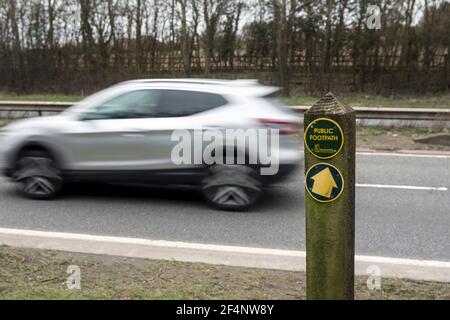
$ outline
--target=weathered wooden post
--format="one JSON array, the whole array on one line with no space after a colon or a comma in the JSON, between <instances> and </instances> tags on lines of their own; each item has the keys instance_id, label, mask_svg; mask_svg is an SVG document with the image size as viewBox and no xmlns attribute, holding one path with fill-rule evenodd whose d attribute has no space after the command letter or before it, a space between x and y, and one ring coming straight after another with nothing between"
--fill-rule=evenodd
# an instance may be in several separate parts
<instances>
[{"instance_id":1,"label":"weathered wooden post","mask_svg":"<svg viewBox=\"0 0 450 320\"><path fill-rule=\"evenodd\" d=\"M354 299L354 294L355 190L355 156L356 122L355 112L352 108L344 106L332 93L328 93L307 111L304 118L305 132L304 138L305 144L305 151L306 225L307 299Z\"/></svg>"}]
</instances>

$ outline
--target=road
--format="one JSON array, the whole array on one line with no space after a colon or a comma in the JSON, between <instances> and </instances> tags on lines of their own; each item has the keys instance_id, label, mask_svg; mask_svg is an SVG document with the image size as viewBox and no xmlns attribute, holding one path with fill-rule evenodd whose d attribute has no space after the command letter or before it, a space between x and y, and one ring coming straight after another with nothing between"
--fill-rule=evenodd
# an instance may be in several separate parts
<instances>
[{"instance_id":1,"label":"road","mask_svg":"<svg viewBox=\"0 0 450 320\"><path fill-rule=\"evenodd\" d=\"M304 219L304 197L302 183L302 175L299 171L292 181L270 188L259 205L249 212L239 213L215 211L209 208L196 191L189 189L142 188L96 185L71 186L59 199L52 201L35 201L22 199L16 192L13 184L4 179L0 179L0 228L11 228L66 232L203 243L247 246L254 247L305 250ZM357 167L356 244L357 254L404 258L450 261L450 167L450 157L436 157L357 154Z\"/></svg>"}]
</instances>

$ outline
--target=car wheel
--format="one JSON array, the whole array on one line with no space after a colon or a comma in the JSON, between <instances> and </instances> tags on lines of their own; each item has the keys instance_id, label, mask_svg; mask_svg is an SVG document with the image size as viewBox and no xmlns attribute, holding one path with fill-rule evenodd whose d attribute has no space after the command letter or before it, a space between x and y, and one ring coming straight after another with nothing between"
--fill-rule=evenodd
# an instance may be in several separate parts
<instances>
[{"instance_id":1,"label":"car wheel","mask_svg":"<svg viewBox=\"0 0 450 320\"><path fill-rule=\"evenodd\" d=\"M14 180L18 183L19 191L29 198L43 200L50 199L57 195L62 186L62 181L61 174L54 160L44 151L26 151L21 154L17 162L17 167L14 174Z\"/></svg>"},{"instance_id":2,"label":"car wheel","mask_svg":"<svg viewBox=\"0 0 450 320\"><path fill-rule=\"evenodd\" d=\"M202 187L203 194L210 203L215 207L222 210L239 211L247 209L254 205L262 192L262 185L258 175L255 170L247 166L241 165L215 165L210 167L208 176L204 181Z\"/></svg>"}]
</instances>

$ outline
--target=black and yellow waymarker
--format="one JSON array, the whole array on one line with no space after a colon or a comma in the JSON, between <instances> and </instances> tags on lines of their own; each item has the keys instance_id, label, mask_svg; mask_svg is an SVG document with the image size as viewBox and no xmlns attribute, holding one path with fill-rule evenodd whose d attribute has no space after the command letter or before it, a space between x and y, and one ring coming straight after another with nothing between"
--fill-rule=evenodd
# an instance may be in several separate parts
<instances>
[{"instance_id":1,"label":"black and yellow waymarker","mask_svg":"<svg viewBox=\"0 0 450 320\"><path fill-rule=\"evenodd\" d=\"M306 241L307 299L354 299L354 263L355 189L355 152L356 118L353 109L342 105L334 95L329 93L305 112L304 122L305 128L304 140L305 146L305 180Z\"/></svg>"},{"instance_id":2,"label":"black and yellow waymarker","mask_svg":"<svg viewBox=\"0 0 450 320\"><path fill-rule=\"evenodd\" d=\"M315 199L316 201L325 203L326 202L330 202L336 200L340 196L344 189L344 180L339 170L335 167L329 164L325 163L319 163L308 170L305 177L305 181L306 189L311 197Z\"/></svg>"},{"instance_id":3,"label":"black and yellow waymarker","mask_svg":"<svg viewBox=\"0 0 450 320\"><path fill-rule=\"evenodd\" d=\"M310 123L305 131L304 139L306 148L316 157L320 159L330 159L337 155L341 150L344 144L344 136L341 128L337 122L327 118L319 118Z\"/></svg>"}]
</instances>

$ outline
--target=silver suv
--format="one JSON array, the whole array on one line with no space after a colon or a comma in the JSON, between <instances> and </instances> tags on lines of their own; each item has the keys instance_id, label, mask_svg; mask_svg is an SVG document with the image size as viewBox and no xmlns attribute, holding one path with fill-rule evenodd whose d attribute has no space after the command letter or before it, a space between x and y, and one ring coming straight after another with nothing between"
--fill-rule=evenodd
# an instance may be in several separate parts
<instances>
[{"instance_id":1,"label":"silver suv","mask_svg":"<svg viewBox=\"0 0 450 320\"><path fill-rule=\"evenodd\" d=\"M293 113L282 107L270 96L279 89L273 87L263 86L252 80L223 81L219 80L140 80L124 82L97 93L55 116L43 117L16 121L0 130L0 165L5 175L15 180L23 194L34 199L50 199L59 193L65 181L92 181L118 183L193 185L200 187L207 200L218 208L228 210L243 210L254 204L260 195L264 186L289 175L302 160L297 133L299 118ZM257 133L265 131L269 133L262 140L270 141L270 155L277 161L276 170L270 174L262 174L262 168L273 165L253 156L260 152L261 142L238 144L239 134L246 134L252 130ZM209 140L214 161L204 161L205 148ZM179 141L187 135L191 137L192 141ZM229 139L228 132L240 133ZM180 150L181 143L190 150ZM221 139L211 139L221 134ZM204 131L213 131L208 136Z\"/></svg>"}]
</instances>

